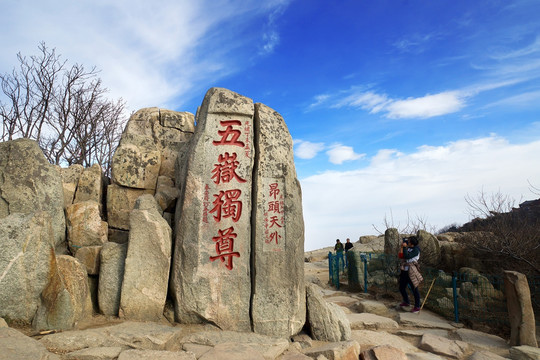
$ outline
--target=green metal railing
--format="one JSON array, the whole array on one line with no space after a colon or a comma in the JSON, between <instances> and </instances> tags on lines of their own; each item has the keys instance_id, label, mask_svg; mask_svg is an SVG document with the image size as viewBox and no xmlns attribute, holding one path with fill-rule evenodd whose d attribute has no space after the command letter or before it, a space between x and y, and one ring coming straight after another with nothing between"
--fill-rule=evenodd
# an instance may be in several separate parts
<instances>
[{"instance_id":1,"label":"green metal railing","mask_svg":"<svg viewBox=\"0 0 540 360\"><path fill-rule=\"evenodd\" d=\"M426 300L424 307L456 322L482 323L499 326L509 327L509 320L502 276L481 274L471 269L463 272L445 273L444 271L426 267L422 267L421 272L425 280L419 288L423 298L433 283L429 296ZM339 289L341 280L347 287L349 291L375 291L387 293L398 293L399 261L398 256L374 253L362 253L350 251L345 254L346 261L338 254L329 253L329 271L330 283ZM540 277L528 277L536 323L540 326Z\"/></svg>"}]
</instances>

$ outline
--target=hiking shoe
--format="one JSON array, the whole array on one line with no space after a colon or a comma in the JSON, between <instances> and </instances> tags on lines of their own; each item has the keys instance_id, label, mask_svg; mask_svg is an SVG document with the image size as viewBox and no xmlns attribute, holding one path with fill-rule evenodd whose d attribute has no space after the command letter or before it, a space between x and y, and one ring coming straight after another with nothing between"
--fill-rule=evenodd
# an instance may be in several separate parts
<instances>
[{"instance_id":1,"label":"hiking shoe","mask_svg":"<svg viewBox=\"0 0 540 360\"><path fill-rule=\"evenodd\" d=\"M416 307L414 307L411 311L412 313L416 313L420 312L420 308Z\"/></svg>"},{"instance_id":2,"label":"hiking shoe","mask_svg":"<svg viewBox=\"0 0 540 360\"><path fill-rule=\"evenodd\" d=\"M411 304L407 303L404 302L398 305L401 307L409 307L410 305Z\"/></svg>"}]
</instances>

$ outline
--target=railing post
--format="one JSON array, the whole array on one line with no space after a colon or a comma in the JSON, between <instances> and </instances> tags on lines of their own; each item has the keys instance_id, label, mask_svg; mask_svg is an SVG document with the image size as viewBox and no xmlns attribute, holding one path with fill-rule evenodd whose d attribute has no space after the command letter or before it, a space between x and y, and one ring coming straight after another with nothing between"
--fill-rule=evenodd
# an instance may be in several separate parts
<instances>
[{"instance_id":1,"label":"railing post","mask_svg":"<svg viewBox=\"0 0 540 360\"><path fill-rule=\"evenodd\" d=\"M328 258L329 264L328 262L329 268L329 282L333 283L333 274L332 257L332 252L329 252L328 254Z\"/></svg>"},{"instance_id":2,"label":"railing post","mask_svg":"<svg viewBox=\"0 0 540 360\"><path fill-rule=\"evenodd\" d=\"M454 306L454 319L455 323L459 323L459 310L458 306L459 302L458 303L457 283L457 275L455 271L454 270L452 277L453 298Z\"/></svg>"},{"instance_id":3,"label":"railing post","mask_svg":"<svg viewBox=\"0 0 540 360\"><path fill-rule=\"evenodd\" d=\"M368 279L367 264L367 260L366 256L363 256L362 258L364 265L364 293L367 293L368 283Z\"/></svg>"}]
</instances>

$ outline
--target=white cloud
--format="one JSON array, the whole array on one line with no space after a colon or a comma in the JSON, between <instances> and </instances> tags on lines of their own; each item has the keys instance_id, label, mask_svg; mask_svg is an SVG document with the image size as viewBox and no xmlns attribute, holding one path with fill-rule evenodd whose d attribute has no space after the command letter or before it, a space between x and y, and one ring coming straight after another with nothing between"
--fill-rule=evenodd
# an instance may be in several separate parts
<instances>
[{"instance_id":1,"label":"white cloud","mask_svg":"<svg viewBox=\"0 0 540 360\"><path fill-rule=\"evenodd\" d=\"M359 159L363 158L366 154L359 154L355 153L352 147L339 144L333 144L330 148L326 153L329 157L329 161L334 164L341 164L346 161L350 161Z\"/></svg>"},{"instance_id":2,"label":"white cloud","mask_svg":"<svg viewBox=\"0 0 540 360\"><path fill-rule=\"evenodd\" d=\"M112 98L123 97L131 110L152 106L177 107L198 88L204 88L241 67L236 61L240 58L238 49L251 41L255 44L255 36L236 36L256 20L271 14L273 23L281 13L275 9L286 7L286 2L278 1L263 4L254 0L245 1L229 0L198 1L182 0L158 0L153 2L120 0L112 2L103 0L77 2L58 0L53 2L23 1L6 3L0 14L0 23L11 30L0 33L0 41L3 45L0 55L0 68L8 71L17 64L15 55L19 51L26 55L36 54L39 41L44 41L72 64L77 62L89 68L95 66L102 71L99 75L105 87L110 89ZM277 27L271 26L267 46L273 47L278 43ZM242 18L241 23L230 20Z\"/></svg>"},{"instance_id":3,"label":"white cloud","mask_svg":"<svg viewBox=\"0 0 540 360\"><path fill-rule=\"evenodd\" d=\"M333 107L339 108L344 106L359 107L372 113L384 112L386 117L395 119L404 118L429 118L456 112L462 109L465 105L466 96L464 92L456 91L452 91L442 92L438 94L429 94L422 97L402 99L392 99L385 94L381 94L371 91L359 91L353 90L353 93L341 100L338 100Z\"/></svg>"},{"instance_id":4,"label":"white cloud","mask_svg":"<svg viewBox=\"0 0 540 360\"><path fill-rule=\"evenodd\" d=\"M410 98L403 100L396 100L389 103L385 108L388 118L429 118L456 112L462 109L465 105L464 98L457 92L453 91L451 92L445 92L433 95L428 95L418 98Z\"/></svg>"},{"instance_id":5,"label":"white cloud","mask_svg":"<svg viewBox=\"0 0 540 360\"><path fill-rule=\"evenodd\" d=\"M324 143L314 143L307 141L300 140L296 139L293 143L294 143L294 152L295 156L301 159L310 159L314 158L317 154L325 148Z\"/></svg>"},{"instance_id":6,"label":"white cloud","mask_svg":"<svg viewBox=\"0 0 540 360\"><path fill-rule=\"evenodd\" d=\"M512 144L504 138L493 135L485 138L462 140L439 146L421 146L412 154L390 149L380 150L370 161L369 166L353 171L340 172L331 171L301 179L306 236L306 251L329 246L338 238L350 238L355 241L359 236L376 233L372 225L382 228L384 217L392 214L395 227L404 226L408 216L425 218L428 223L438 229L455 222L464 223L468 221L467 206L463 198L468 194L475 194L482 188L488 193L500 191L519 201L538 197L529 191L528 181L539 187L540 172L537 157L540 152L540 141L536 139L526 144Z\"/></svg>"}]
</instances>

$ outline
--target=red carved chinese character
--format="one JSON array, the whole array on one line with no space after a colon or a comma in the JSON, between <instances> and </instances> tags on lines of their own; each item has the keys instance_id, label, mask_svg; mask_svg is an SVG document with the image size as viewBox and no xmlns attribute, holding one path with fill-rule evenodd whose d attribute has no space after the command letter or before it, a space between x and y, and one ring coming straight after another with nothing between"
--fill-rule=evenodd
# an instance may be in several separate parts
<instances>
[{"instance_id":1,"label":"red carved chinese character","mask_svg":"<svg viewBox=\"0 0 540 360\"><path fill-rule=\"evenodd\" d=\"M211 239L217 244L215 245L217 256L212 256L209 258L212 262L218 259L222 262L226 262L225 267L230 270L234 269L233 268L232 257L240 257L240 254L237 252L233 252L234 242L234 238L236 238L237 234L233 232L235 228L230 227L224 230L218 230L218 236Z\"/></svg>"},{"instance_id":2,"label":"red carved chinese character","mask_svg":"<svg viewBox=\"0 0 540 360\"><path fill-rule=\"evenodd\" d=\"M241 190L237 189L232 190L220 191L219 195L214 194L215 199L213 203L214 207L210 212L211 213L216 212L215 218L218 223L221 219L221 217L231 217L234 222L238 221L241 215L242 209L242 201L237 201L241 194Z\"/></svg>"},{"instance_id":3,"label":"red carved chinese character","mask_svg":"<svg viewBox=\"0 0 540 360\"><path fill-rule=\"evenodd\" d=\"M278 184L276 183L274 183L269 185L270 189L269 195L274 197L274 199L276 199L280 192L279 188L278 190Z\"/></svg>"},{"instance_id":4,"label":"red carved chinese character","mask_svg":"<svg viewBox=\"0 0 540 360\"><path fill-rule=\"evenodd\" d=\"M270 220L271 222L270 226L269 226L270 228L274 226L275 225L279 226L277 227L281 227L283 226L279 225L278 221L278 217L276 216L272 216Z\"/></svg>"},{"instance_id":5,"label":"red carved chinese character","mask_svg":"<svg viewBox=\"0 0 540 360\"><path fill-rule=\"evenodd\" d=\"M233 145L237 146L244 147L244 143L238 140L242 131L233 129L233 125L241 125L241 120L228 120L226 121L220 121L221 126L226 126L226 130L218 130L218 134L222 137L220 141L213 141L213 145L217 146L218 145Z\"/></svg>"},{"instance_id":6,"label":"red carved chinese character","mask_svg":"<svg viewBox=\"0 0 540 360\"><path fill-rule=\"evenodd\" d=\"M213 174L211 178L214 179L214 183L218 184L222 182L229 183L234 177L238 182L243 183L247 180L242 179L235 171L239 164L239 161L236 160L237 154L233 152L231 156L227 151L225 154L220 154L218 157L218 163L214 164L214 168L212 171Z\"/></svg>"},{"instance_id":7,"label":"red carved chinese character","mask_svg":"<svg viewBox=\"0 0 540 360\"><path fill-rule=\"evenodd\" d=\"M270 212L279 213L281 212L280 203L279 201L270 201L268 211Z\"/></svg>"},{"instance_id":8,"label":"red carved chinese character","mask_svg":"<svg viewBox=\"0 0 540 360\"><path fill-rule=\"evenodd\" d=\"M275 239L276 246L278 243L278 239L280 239L283 237L279 235L277 231L276 231L272 233L271 232L269 240L266 241L266 243L272 243Z\"/></svg>"}]
</instances>

